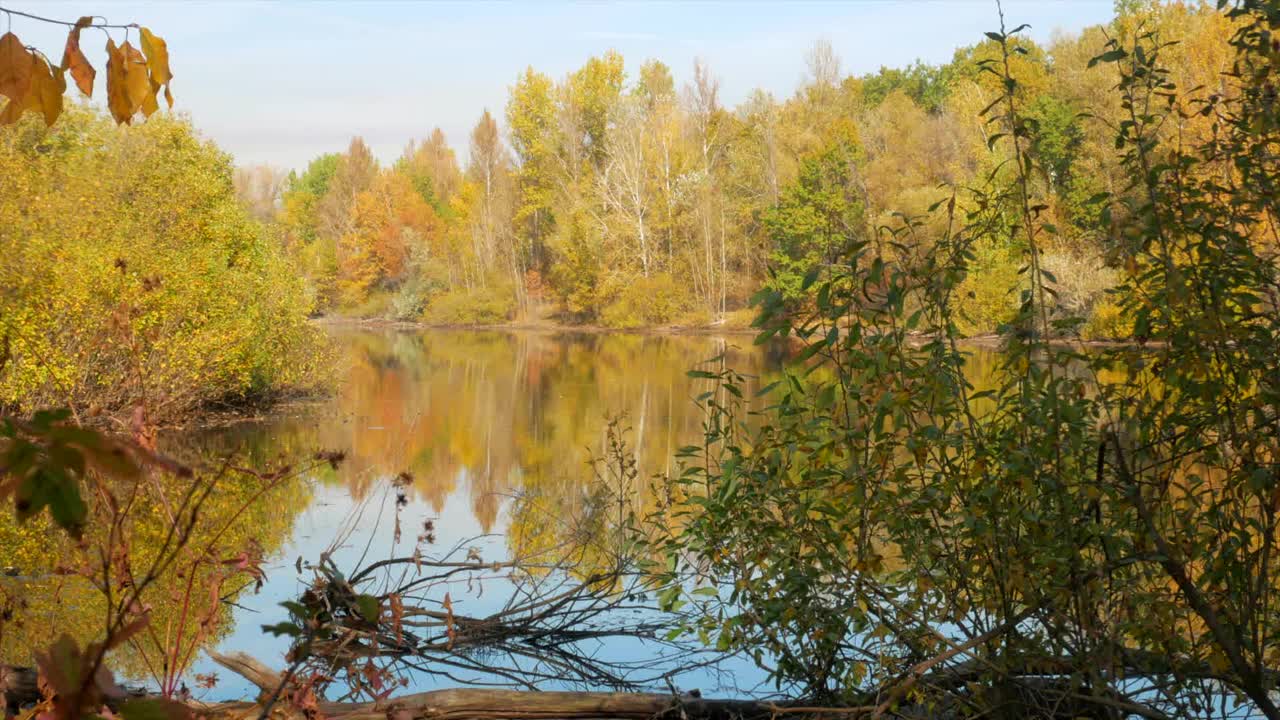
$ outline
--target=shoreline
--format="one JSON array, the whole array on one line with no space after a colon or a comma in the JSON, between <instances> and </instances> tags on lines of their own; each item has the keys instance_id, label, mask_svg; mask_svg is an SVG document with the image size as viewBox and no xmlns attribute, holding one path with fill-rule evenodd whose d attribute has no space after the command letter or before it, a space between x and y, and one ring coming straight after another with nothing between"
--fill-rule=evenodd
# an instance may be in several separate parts
<instances>
[{"instance_id":1,"label":"shoreline","mask_svg":"<svg viewBox=\"0 0 1280 720\"><path fill-rule=\"evenodd\" d=\"M542 322L514 322L495 324L458 324L392 320L380 318L360 318L341 316L321 316L309 319L314 324L327 327L375 330L414 331L429 330L519 332L536 332L550 334L584 334L601 335L605 334L659 336L725 336L748 337L758 335L761 329L752 327L704 325L674 325L619 328L593 324L574 325ZM1121 347L1135 345L1134 340L1085 340L1078 338L1052 338L1048 343L1057 346L1075 346L1085 348ZM987 333L958 339L960 345L997 349L1006 336L996 333ZM926 339L926 335L919 335L921 341Z\"/></svg>"},{"instance_id":2,"label":"shoreline","mask_svg":"<svg viewBox=\"0 0 1280 720\"><path fill-rule=\"evenodd\" d=\"M513 323L477 325L447 324L336 316L323 316L310 319L311 323L324 328L374 332L416 332L420 331L538 333L548 335L625 335L655 337L705 337L752 338L760 332L757 328L702 326L654 326L630 328L615 328L598 325L567 325L552 323ZM227 428L243 424L253 424L288 416L295 413L303 414L330 398L334 388L312 388L274 393L244 401L215 404L182 421L166 423L161 426L162 431L179 433ZM1087 340L1064 338L1049 341L1054 346L1073 346L1080 349L1125 347L1133 345L1133 341ZM1005 336L993 333L958 339L961 347L998 351ZM798 342L794 336L782 340L789 343ZM915 340L922 343L927 339L922 335Z\"/></svg>"},{"instance_id":3,"label":"shoreline","mask_svg":"<svg viewBox=\"0 0 1280 720\"><path fill-rule=\"evenodd\" d=\"M618 328L592 324L575 325L539 322L514 322L495 324L458 324L392 320L377 318L358 318L339 316L319 316L309 321L322 326L408 331L421 330L539 332L553 334L619 334L665 336L715 336L719 335L752 336L758 334L759 330L751 327L730 327L711 325L686 326L682 325L642 326L627 328Z\"/></svg>"}]
</instances>

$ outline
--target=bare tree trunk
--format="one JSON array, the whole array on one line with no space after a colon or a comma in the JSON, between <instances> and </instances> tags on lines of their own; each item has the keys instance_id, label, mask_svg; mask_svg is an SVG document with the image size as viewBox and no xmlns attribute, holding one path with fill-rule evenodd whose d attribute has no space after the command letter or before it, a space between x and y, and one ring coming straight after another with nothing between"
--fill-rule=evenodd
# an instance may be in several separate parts
<instances>
[{"instance_id":1,"label":"bare tree trunk","mask_svg":"<svg viewBox=\"0 0 1280 720\"><path fill-rule=\"evenodd\" d=\"M727 292L726 287L727 277L725 227L725 213L723 201L720 205L720 285L719 313L722 317L726 310L726 302Z\"/></svg>"}]
</instances>

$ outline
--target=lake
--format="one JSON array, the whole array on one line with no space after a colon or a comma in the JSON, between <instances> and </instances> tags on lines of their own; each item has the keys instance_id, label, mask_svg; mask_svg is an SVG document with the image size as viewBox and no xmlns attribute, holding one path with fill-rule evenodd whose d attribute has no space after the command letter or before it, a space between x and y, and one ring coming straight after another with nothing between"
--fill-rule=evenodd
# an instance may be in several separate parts
<instances>
[{"instance_id":1,"label":"lake","mask_svg":"<svg viewBox=\"0 0 1280 720\"><path fill-rule=\"evenodd\" d=\"M163 439L170 453L206 467L227 460L258 470L305 462L319 451L341 451L346 457L335 470L320 462L302 478L254 506L241 538L258 542L266 556L264 585L235 591L208 644L223 652L242 651L281 669L290 639L263 633L262 626L286 619L280 603L304 593L314 574L301 566L327 555L344 573L382 558L409 556L418 545L426 557L502 562L535 551L569 554L595 541L582 519L600 492L590 460L605 453L610 420L622 427L640 479L674 471L678 448L701 441L703 416L694 398L716 386L712 380L690 378L686 373L717 357L748 378L747 396L776 377L788 353L781 345L755 346L749 334L730 337L441 330L416 331L333 329L338 354L332 395L319 401L287 405L260 419L209 430L172 434ZM32 584L3 580L9 597L25 595L24 623L0 635L0 653L6 661L24 663L52 626L92 638L94 591L47 578ZM502 609L513 590L506 572L470 572L445 586L455 612L481 617ZM721 696L754 693L765 675L746 660L734 659L715 672L703 669L670 679L675 686ZM588 643L584 651L610 662L663 665L663 648L632 638L610 638ZM23 533L8 516L0 527L0 546L11 550L5 566L40 566L45 540ZM208 699L250 698L257 690L200 654L188 675L218 672L218 686L195 694ZM453 686L469 680L502 680L485 672L443 667L404 678L406 691ZM114 662L120 676L145 682L148 660L126 650ZM176 592L156 592L153 625L181 602ZM976 350L971 367L977 377L991 373L995 355ZM537 687L582 686L542 680ZM653 598L637 598L642 615Z\"/></svg>"},{"instance_id":2,"label":"lake","mask_svg":"<svg viewBox=\"0 0 1280 720\"><path fill-rule=\"evenodd\" d=\"M310 482L309 494L279 511L291 518L281 540L262 539L272 549L265 586L257 593L241 592L231 613L228 632L215 644L220 651L242 650L280 668L289 640L265 635L259 626L284 619L279 602L295 599L306 587L295 566L299 557L312 562L337 541L334 562L338 567L409 552L429 519L435 537L429 548L440 554L459 548L490 561L506 560L516 553L514 536L541 547L557 547L574 534L568 518L588 503L593 491L589 459L603 454L608 421L618 419L634 452L640 478L672 470L677 448L700 440L702 415L693 398L714 386L711 380L688 378L687 371L723 354L728 365L752 377L775 374L786 356L781 347L755 347L749 334L730 337L443 330L375 331L334 330L340 356L336 390L329 400L286 409L279 417L201 433L180 439L206 456L234 453L259 466L324 450L344 451L346 458L336 471L318 473ZM680 687L719 693L749 692L764 676L747 661L730 663L721 673L699 672L675 679ZM453 606L474 616L496 611L511 590L504 578L452 585ZM590 650L621 662L641 661L656 650L638 641L613 639ZM253 695L249 684L202 659L192 672L219 672L221 680L211 696L223 698ZM483 674L452 672L452 677L415 674L408 690L453 686L463 679L494 679ZM401 472L413 475L397 519L404 532L396 543L396 478Z\"/></svg>"}]
</instances>

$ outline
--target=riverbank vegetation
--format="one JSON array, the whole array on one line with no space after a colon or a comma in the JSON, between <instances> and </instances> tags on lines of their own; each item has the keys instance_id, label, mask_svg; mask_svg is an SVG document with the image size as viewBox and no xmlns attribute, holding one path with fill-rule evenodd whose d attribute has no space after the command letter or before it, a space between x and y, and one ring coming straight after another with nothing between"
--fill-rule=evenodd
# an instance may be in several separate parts
<instances>
[{"instance_id":1,"label":"riverbank vegetation","mask_svg":"<svg viewBox=\"0 0 1280 720\"><path fill-rule=\"evenodd\" d=\"M980 65L999 56L998 44L990 38L956 51L953 61L847 76L829 44L817 43L808 58L808 76L790 98L757 91L733 108L724 104L714 69L698 63L689 82L677 86L670 68L657 59L633 65L613 51L592 58L564 77L553 78L529 66L511 85L506 107L484 110L469 138L446 138L437 128L383 167L360 138L290 175L264 167L243 169L240 186L247 203L281 226L292 261L302 268L319 312L447 324L558 322L624 327L719 324L744 317L751 295L763 285L795 293L802 278L848 235L871 240L900 215L920 216L950 188L981 185L993 173L1008 175L1010 154L978 115L1001 82ZM1165 52L1169 71L1181 87L1219 88L1230 65L1231 23L1207 4L1123 2L1114 21L1040 44L1021 37L1011 65L1025 119L1037 129L1026 151L1042 170L1031 179L1043 219L1059 231L1046 241L1042 258L1058 300L1085 321L1061 333L1093 339L1128 338L1132 329L1106 293L1119 283L1102 197L1124 191L1125 177L1113 154L1113 129L1124 120L1112 68L1089 65L1109 37L1134 33L1139 27L1180 41ZM991 333L1015 316L1023 243L992 240L978 247L956 301L960 328L968 335ZM1152 142L1169 147L1210 131L1210 119L1190 116L1155 133ZM935 216L900 241L925 250L940 241L946 228ZM461 164L451 142L468 148Z\"/></svg>"},{"instance_id":2,"label":"riverbank vegetation","mask_svg":"<svg viewBox=\"0 0 1280 720\"><path fill-rule=\"evenodd\" d=\"M87 106L73 106L50 128L33 113L0 133L0 406L24 410L65 405L82 419L100 416L128 417L141 407L150 423L178 422L211 405L231 403L313 385L324 357L318 332L307 324L308 309L302 288L272 232L253 219L235 199L232 158L198 135L189 121L161 114L126 130Z\"/></svg>"}]
</instances>

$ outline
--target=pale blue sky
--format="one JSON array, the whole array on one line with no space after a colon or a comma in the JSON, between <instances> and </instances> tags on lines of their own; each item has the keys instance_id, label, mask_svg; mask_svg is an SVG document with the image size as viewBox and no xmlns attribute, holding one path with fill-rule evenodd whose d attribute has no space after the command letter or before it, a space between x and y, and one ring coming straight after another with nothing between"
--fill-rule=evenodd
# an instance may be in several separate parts
<instances>
[{"instance_id":1,"label":"pale blue sky","mask_svg":"<svg viewBox=\"0 0 1280 720\"><path fill-rule=\"evenodd\" d=\"M865 73L882 65L901 66L917 58L932 62L949 60L955 48L981 40L983 31L998 27L995 0L865 0L846 2L643 2L609 3L290 2L196 1L145 2L0 0L1 7L72 20L83 14L103 15L113 22L139 22L169 40L174 74L175 109L190 113L196 125L244 164L264 162L287 168L302 166L317 153L344 148L352 135L362 135L385 162L395 158L407 141L440 126L463 158L469 130L485 107L501 116L508 88L527 64L558 79L591 56L612 48L622 53L632 74L646 58L658 58L672 67L678 84L689 78L694 59L701 56L721 80L723 101L732 106L758 86L781 98L790 95L805 71L804 54L819 37L829 39L848 73ZM1037 41L1106 21L1112 13L1112 0L1005 0L1005 14L1011 25L1029 23ZM17 17L12 29L25 41L60 57L64 30ZM91 62L103 67L105 38L98 32L85 35Z\"/></svg>"}]
</instances>

